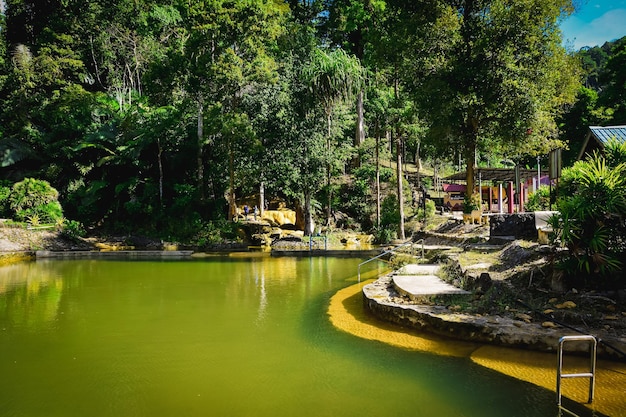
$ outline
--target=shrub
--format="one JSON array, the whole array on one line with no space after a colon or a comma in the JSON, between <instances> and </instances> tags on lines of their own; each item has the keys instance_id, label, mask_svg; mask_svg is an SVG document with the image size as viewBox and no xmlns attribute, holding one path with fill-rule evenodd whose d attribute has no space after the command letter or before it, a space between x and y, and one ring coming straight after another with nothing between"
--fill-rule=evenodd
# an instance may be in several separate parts
<instances>
[{"instance_id":1,"label":"shrub","mask_svg":"<svg viewBox=\"0 0 626 417\"><path fill-rule=\"evenodd\" d=\"M603 156L597 153L583 161L579 161L571 168L563 173L563 189L568 194L562 194L557 203L559 215L553 216L550 222L554 230L554 242L568 249L559 266L570 276L582 276L590 285L609 284L615 278L624 280L622 274L623 263L626 258L626 243L623 238L626 234L626 163L622 162L612 167ZM615 155L619 150L612 149L610 144L608 151L613 152L612 161L620 161ZM593 277L593 282L588 280Z\"/></svg>"},{"instance_id":2,"label":"shrub","mask_svg":"<svg viewBox=\"0 0 626 417\"><path fill-rule=\"evenodd\" d=\"M386 244L390 242L397 237L397 233L395 228L385 227L380 227L374 231L373 236L374 234L374 243L379 244Z\"/></svg>"},{"instance_id":3,"label":"shrub","mask_svg":"<svg viewBox=\"0 0 626 417\"><path fill-rule=\"evenodd\" d=\"M426 201L425 208L425 214L424 212L424 208L422 207L421 206L418 210L418 218L423 220L426 219L433 217L435 213L436 209L436 208L435 204L433 200L427 199Z\"/></svg>"},{"instance_id":4,"label":"shrub","mask_svg":"<svg viewBox=\"0 0 626 417\"><path fill-rule=\"evenodd\" d=\"M86 231L83 225L77 221L72 220L68 221L64 221L62 225L61 234L73 240L78 240L86 235Z\"/></svg>"},{"instance_id":5,"label":"shrub","mask_svg":"<svg viewBox=\"0 0 626 417\"><path fill-rule=\"evenodd\" d=\"M397 227L400 223L400 214L398 200L395 194L388 194L383 200L381 204L381 225L383 228L388 227Z\"/></svg>"},{"instance_id":6,"label":"shrub","mask_svg":"<svg viewBox=\"0 0 626 417\"><path fill-rule=\"evenodd\" d=\"M14 214L16 220L21 221L29 221L29 219L37 218L41 223L54 223L63 217L62 208L58 200L58 191L52 187L47 181L27 178L22 181L14 184L8 197L9 208Z\"/></svg>"},{"instance_id":7,"label":"shrub","mask_svg":"<svg viewBox=\"0 0 626 417\"><path fill-rule=\"evenodd\" d=\"M525 209L528 211L542 211L549 210L550 206L550 188L547 186L542 186L534 192L529 194Z\"/></svg>"},{"instance_id":8,"label":"shrub","mask_svg":"<svg viewBox=\"0 0 626 417\"><path fill-rule=\"evenodd\" d=\"M9 198L11 191L11 187L9 186L0 185L0 217L4 218L7 217L11 217L11 213L9 205Z\"/></svg>"},{"instance_id":9,"label":"shrub","mask_svg":"<svg viewBox=\"0 0 626 417\"><path fill-rule=\"evenodd\" d=\"M474 210L480 210L482 207L481 197L480 195L475 193L468 197L467 194L464 198L463 209L463 213L468 214L469 214Z\"/></svg>"}]
</instances>

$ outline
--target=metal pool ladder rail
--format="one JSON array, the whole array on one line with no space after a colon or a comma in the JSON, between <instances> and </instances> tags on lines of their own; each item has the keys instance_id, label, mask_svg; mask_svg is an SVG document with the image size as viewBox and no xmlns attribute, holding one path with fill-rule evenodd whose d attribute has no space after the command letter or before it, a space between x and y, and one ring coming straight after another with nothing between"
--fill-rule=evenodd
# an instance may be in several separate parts
<instances>
[{"instance_id":1,"label":"metal pool ladder rail","mask_svg":"<svg viewBox=\"0 0 626 417\"><path fill-rule=\"evenodd\" d=\"M564 336L559 339L558 355L557 378L556 384L557 404L559 407L561 404L561 378L589 378L589 394L588 403L591 403L593 399L595 383L596 356L597 348L597 341L595 337L591 335L575 335L571 336ZM590 344L590 371L581 373L564 374L562 373L563 363L563 344L570 341L588 341Z\"/></svg>"},{"instance_id":2,"label":"metal pool ladder rail","mask_svg":"<svg viewBox=\"0 0 626 417\"><path fill-rule=\"evenodd\" d=\"M361 266L376 259L380 258L385 255L394 252L399 249L406 246L421 242L421 257L424 258L424 239L421 239L413 243L411 240L407 242L384 252L359 264L357 270L358 282L360 282L360 272Z\"/></svg>"}]
</instances>

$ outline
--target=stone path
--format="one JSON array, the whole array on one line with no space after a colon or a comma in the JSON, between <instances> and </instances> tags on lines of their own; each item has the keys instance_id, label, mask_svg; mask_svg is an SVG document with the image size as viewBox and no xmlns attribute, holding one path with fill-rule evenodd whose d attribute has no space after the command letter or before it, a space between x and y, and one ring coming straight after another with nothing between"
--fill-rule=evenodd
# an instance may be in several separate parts
<instances>
[{"instance_id":1,"label":"stone path","mask_svg":"<svg viewBox=\"0 0 626 417\"><path fill-rule=\"evenodd\" d=\"M460 289L445 282L437 276L440 269L439 265L409 264L396 271L392 276L392 281L394 286L398 292L409 297L412 301L418 301L426 297L438 295L450 295L454 294L463 295L470 294L470 292Z\"/></svg>"}]
</instances>

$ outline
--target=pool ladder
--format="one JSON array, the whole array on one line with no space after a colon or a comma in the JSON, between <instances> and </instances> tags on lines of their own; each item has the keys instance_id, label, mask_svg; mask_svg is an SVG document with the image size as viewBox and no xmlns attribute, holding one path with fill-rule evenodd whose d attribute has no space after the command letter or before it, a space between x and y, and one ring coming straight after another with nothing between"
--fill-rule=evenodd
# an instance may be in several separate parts
<instances>
[{"instance_id":1,"label":"pool ladder","mask_svg":"<svg viewBox=\"0 0 626 417\"><path fill-rule=\"evenodd\" d=\"M589 392L588 403L591 403L593 399L595 383L596 356L597 348L597 341L595 337L591 335L577 335L572 336L564 336L559 339L558 355L557 378L556 385L557 405L561 407L561 378L589 378ZM590 368L589 372L565 374L563 374L563 346L565 342L569 342L571 341L588 341L590 344Z\"/></svg>"}]
</instances>

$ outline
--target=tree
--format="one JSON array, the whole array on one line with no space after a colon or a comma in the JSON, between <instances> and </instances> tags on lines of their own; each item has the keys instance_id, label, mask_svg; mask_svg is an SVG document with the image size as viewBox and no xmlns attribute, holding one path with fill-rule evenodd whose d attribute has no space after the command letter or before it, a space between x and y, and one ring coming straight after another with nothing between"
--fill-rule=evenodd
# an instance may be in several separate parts
<instances>
[{"instance_id":1,"label":"tree","mask_svg":"<svg viewBox=\"0 0 626 417\"><path fill-rule=\"evenodd\" d=\"M569 166L573 164L577 158L581 150L588 132L589 126L602 125L606 124L610 119L612 111L598 105L598 93L591 89L585 87L581 87L576 97L576 102L572 105L567 107L565 112L559 118L560 136L564 142L568 142L568 148L563 154L564 165Z\"/></svg>"},{"instance_id":2,"label":"tree","mask_svg":"<svg viewBox=\"0 0 626 417\"><path fill-rule=\"evenodd\" d=\"M285 8L275 1L256 0L251 2L203 1L191 6L185 19L188 23L188 33L183 50L187 67L181 76L187 80L185 90L197 105L197 144L198 148L197 161L197 176L201 199L204 199L203 148L214 140L221 139L227 141L229 168L229 218L233 218L235 214L234 174L235 170L235 161L231 146L237 139L238 130L218 128L210 132L204 132L204 109L221 112L227 120L240 119L239 111L242 96L252 82L274 78L275 64L269 52L272 43L280 35L282 28L282 18Z\"/></svg>"},{"instance_id":3,"label":"tree","mask_svg":"<svg viewBox=\"0 0 626 417\"><path fill-rule=\"evenodd\" d=\"M358 60L348 55L345 51L338 49L326 52L318 48L313 51L310 62L304 69L303 74L315 101L321 105L325 114L327 127L326 146L327 159L326 163L328 195L327 214L327 226L331 221L332 191L331 187L333 151L332 142L332 119L333 111L339 103L352 97L360 90L364 80L363 70Z\"/></svg>"},{"instance_id":4,"label":"tree","mask_svg":"<svg viewBox=\"0 0 626 417\"><path fill-rule=\"evenodd\" d=\"M604 82L605 86L599 98L599 103L606 107L614 108L614 112L611 123L617 125L626 124L626 74L624 74L624 67L626 64L626 37L623 37L615 43L612 49L611 54L606 65L605 71L601 79Z\"/></svg>"},{"instance_id":5,"label":"tree","mask_svg":"<svg viewBox=\"0 0 626 417\"><path fill-rule=\"evenodd\" d=\"M368 67L368 58L366 51L370 46L377 32L375 28L386 7L385 0L368 0L364 1L350 0L336 0L329 3L329 9L326 14L325 31L333 43L347 50L359 60L362 66ZM365 139L364 102L364 88L360 88L357 92L356 111L356 124L354 140L354 145L357 149Z\"/></svg>"},{"instance_id":6,"label":"tree","mask_svg":"<svg viewBox=\"0 0 626 417\"><path fill-rule=\"evenodd\" d=\"M465 161L468 196L474 191L474 169L478 152L499 149L510 156L518 158L525 154L537 155L559 146L554 118L564 104L572 101L578 84L576 66L561 44L558 20L563 14L572 10L572 2L564 0L539 1L473 0L446 5L441 3L432 26L432 45L412 55L411 63L417 72L410 73L411 79L406 81L430 123L429 135L445 149L460 149Z\"/></svg>"}]
</instances>

